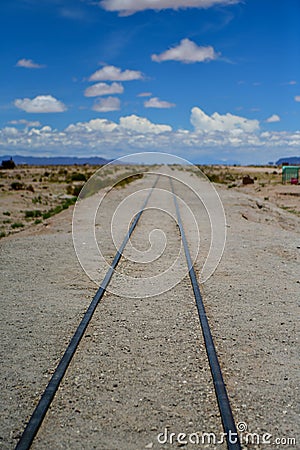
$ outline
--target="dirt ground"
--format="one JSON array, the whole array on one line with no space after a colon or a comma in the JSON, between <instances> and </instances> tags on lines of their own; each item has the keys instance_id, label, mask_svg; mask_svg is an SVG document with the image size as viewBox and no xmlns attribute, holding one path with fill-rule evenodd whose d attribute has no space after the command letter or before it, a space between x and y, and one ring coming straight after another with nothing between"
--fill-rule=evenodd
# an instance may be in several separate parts
<instances>
[{"instance_id":1,"label":"dirt ground","mask_svg":"<svg viewBox=\"0 0 300 450\"><path fill-rule=\"evenodd\" d=\"M296 215L300 216L300 185L282 184L282 172L280 167L268 167L236 166L202 166L201 168L206 175L213 181L224 184L229 188L235 188L256 198L261 202L272 205L273 204ZM243 185L242 178L247 175L248 175L254 180L254 184Z\"/></svg>"},{"instance_id":2,"label":"dirt ground","mask_svg":"<svg viewBox=\"0 0 300 450\"><path fill-rule=\"evenodd\" d=\"M77 197L85 183L101 166L78 165L70 166L27 166L23 165L11 170L0 170L0 238L14 234L22 230L30 228L42 223L47 228L49 218L67 208L75 203ZM105 187L116 181L124 176L128 176L135 171L134 167L126 166L108 165L101 168L101 187Z\"/></svg>"},{"instance_id":3,"label":"dirt ground","mask_svg":"<svg viewBox=\"0 0 300 450\"><path fill-rule=\"evenodd\" d=\"M222 429L193 295L188 276L182 276L179 283L165 291L173 272L168 269L180 253L180 239L169 194L170 186L167 177L161 177L147 209L143 214L111 287L100 304L72 362L33 445L34 449L68 449L131 450L187 447L194 448L223 449L225 444L178 442L178 433L185 433L187 437L212 433L219 439ZM264 450L268 448L293 449L299 446L299 336L300 252L300 218L298 214L299 196L291 196L293 204L285 208L289 195L278 194L291 188L274 182L267 183L274 194L267 194L261 180L276 175L263 173L253 185L229 187L227 183L215 184L225 209L227 240L223 257L215 272L201 287L203 298L236 422L245 433L270 434L270 443L243 442L243 448ZM69 208L36 224L29 224L16 234L6 235L0 242L2 295L1 302L1 403L0 448L13 449L27 421L97 288L84 272L76 257L72 240L72 219L73 205ZM134 196L135 192L150 188L154 181L154 175L146 174L142 178L111 192L95 222L97 239L108 262L114 257L115 249L109 230L113 214L127 197L139 208L141 198ZM206 189L202 178L182 168L167 172L187 183L175 181L176 194L188 204L201 231L200 252L195 262L196 272L200 274L210 240L209 216L194 191ZM162 292L148 298L146 290L135 297L128 297L122 284L125 275L133 286L140 278ZM188 215L180 205L190 249L197 249L198 236ZM161 256L146 264L143 260L135 263L137 251L146 256L149 249L163 251ZM8 191L5 186L4 197L11 196L1 211L9 211L15 220L12 198L20 193ZM185 262L181 258L173 270L181 271ZM99 262L99 276L105 275L105 265ZM17 211L25 197L18 198ZM165 234L153 234L156 229L162 230Z\"/></svg>"}]
</instances>

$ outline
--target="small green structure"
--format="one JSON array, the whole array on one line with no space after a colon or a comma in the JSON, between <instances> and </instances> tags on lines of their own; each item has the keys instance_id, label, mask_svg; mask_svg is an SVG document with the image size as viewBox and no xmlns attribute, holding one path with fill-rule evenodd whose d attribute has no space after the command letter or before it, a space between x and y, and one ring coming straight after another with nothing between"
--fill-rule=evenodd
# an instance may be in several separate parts
<instances>
[{"instance_id":1,"label":"small green structure","mask_svg":"<svg viewBox=\"0 0 300 450\"><path fill-rule=\"evenodd\" d=\"M297 184L299 183L300 175L299 177L300 170L300 166L283 166L282 169L282 183L286 183Z\"/></svg>"}]
</instances>

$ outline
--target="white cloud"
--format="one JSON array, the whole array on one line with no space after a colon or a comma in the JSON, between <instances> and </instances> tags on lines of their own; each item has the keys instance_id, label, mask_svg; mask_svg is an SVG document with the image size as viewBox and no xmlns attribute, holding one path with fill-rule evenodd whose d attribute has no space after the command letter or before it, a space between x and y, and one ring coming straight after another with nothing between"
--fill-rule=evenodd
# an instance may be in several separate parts
<instances>
[{"instance_id":1,"label":"white cloud","mask_svg":"<svg viewBox=\"0 0 300 450\"><path fill-rule=\"evenodd\" d=\"M156 62L169 61L179 61L185 63L206 62L211 61L217 59L218 55L215 51L212 46L203 47L199 46L192 41L188 39L182 39L179 45L175 47L173 47L158 55L154 54L151 57L152 60Z\"/></svg>"},{"instance_id":2,"label":"white cloud","mask_svg":"<svg viewBox=\"0 0 300 450\"><path fill-rule=\"evenodd\" d=\"M191 120L196 129L172 129L171 125L154 123L147 118L134 115L119 118L118 122L111 121L101 118L96 118L90 121L71 124L62 130L54 129L48 126L29 128L3 127L0 131L0 153L4 154L17 152L24 155L51 155L55 156L71 154L76 156L99 155L110 158L140 151L160 151L171 152L199 163L204 162L224 161L246 163L265 163L271 160L276 160L283 156L293 156L300 146L300 131L260 131L258 121L250 121L244 118L228 114L222 115L216 113L211 116L204 115L200 121L196 113L201 112L200 108L193 108ZM206 126L209 119L213 120L213 125Z\"/></svg>"},{"instance_id":3,"label":"white cloud","mask_svg":"<svg viewBox=\"0 0 300 450\"><path fill-rule=\"evenodd\" d=\"M273 115L266 119L267 124L268 123L271 123L280 122L280 120L281 120L279 115L275 114L273 114Z\"/></svg>"},{"instance_id":4,"label":"white cloud","mask_svg":"<svg viewBox=\"0 0 300 450\"><path fill-rule=\"evenodd\" d=\"M144 106L147 108L171 108L177 106L173 103L161 100L158 98L156 97L154 97L144 102Z\"/></svg>"},{"instance_id":5,"label":"white cloud","mask_svg":"<svg viewBox=\"0 0 300 450\"><path fill-rule=\"evenodd\" d=\"M104 67L96 71L89 79L89 81L127 81L138 80L143 78L143 74L139 71L131 70L126 70L122 72L120 68L110 65Z\"/></svg>"},{"instance_id":6,"label":"white cloud","mask_svg":"<svg viewBox=\"0 0 300 450\"><path fill-rule=\"evenodd\" d=\"M23 110L29 113L49 113L62 112L67 110L66 106L60 101L50 95L41 95L31 99L27 98L21 99L16 99L13 104L18 108Z\"/></svg>"},{"instance_id":7,"label":"white cloud","mask_svg":"<svg viewBox=\"0 0 300 450\"><path fill-rule=\"evenodd\" d=\"M168 125L158 124L153 123L146 118L133 115L129 116L125 116L120 118L119 124L115 122L104 119L93 119L88 122L78 122L78 123L69 125L65 130L66 133L77 133L84 134L97 133L97 137L101 135L101 138L109 136L112 141L114 140L118 141L119 136L120 137L125 140L126 138L134 136L144 136L144 134L151 134L156 135L167 132L171 132L173 128Z\"/></svg>"},{"instance_id":8,"label":"white cloud","mask_svg":"<svg viewBox=\"0 0 300 450\"><path fill-rule=\"evenodd\" d=\"M149 97L153 94L150 92L143 92L137 95L139 97Z\"/></svg>"},{"instance_id":9,"label":"white cloud","mask_svg":"<svg viewBox=\"0 0 300 450\"><path fill-rule=\"evenodd\" d=\"M18 129L14 127L4 127L2 131L5 135L9 137L13 137L18 135Z\"/></svg>"},{"instance_id":10,"label":"white cloud","mask_svg":"<svg viewBox=\"0 0 300 450\"><path fill-rule=\"evenodd\" d=\"M40 69L45 67L47 66L37 63L30 59L21 59L16 63L16 67L21 67L31 69Z\"/></svg>"},{"instance_id":11,"label":"white cloud","mask_svg":"<svg viewBox=\"0 0 300 450\"><path fill-rule=\"evenodd\" d=\"M109 97L101 99L97 101L96 101L92 108L94 111L103 112L117 111L120 110L120 103L121 105L119 98L115 97Z\"/></svg>"},{"instance_id":12,"label":"white cloud","mask_svg":"<svg viewBox=\"0 0 300 450\"><path fill-rule=\"evenodd\" d=\"M87 97L91 97L116 94L121 94L125 91L124 90L123 86L119 83L114 82L110 85L106 83L97 83L89 87L85 90L84 95Z\"/></svg>"},{"instance_id":13,"label":"white cloud","mask_svg":"<svg viewBox=\"0 0 300 450\"><path fill-rule=\"evenodd\" d=\"M28 127L40 127L41 125L42 124L38 121L28 121L25 119L22 119L18 120L13 120L9 122L11 124L18 125L18 124L27 126Z\"/></svg>"},{"instance_id":14,"label":"white cloud","mask_svg":"<svg viewBox=\"0 0 300 450\"><path fill-rule=\"evenodd\" d=\"M173 128L168 125L164 125L154 124L146 118L141 117L134 115L129 116L120 118L120 126L125 129L140 133L145 133L158 134L166 132L171 132Z\"/></svg>"},{"instance_id":15,"label":"white cloud","mask_svg":"<svg viewBox=\"0 0 300 450\"><path fill-rule=\"evenodd\" d=\"M140 11L149 10L147 9L156 10L173 9L175 10L189 8L207 8L219 5L229 5L239 3L240 0L103 0L99 3L105 10L110 11L116 11L120 13L120 15L130 15Z\"/></svg>"},{"instance_id":16,"label":"white cloud","mask_svg":"<svg viewBox=\"0 0 300 450\"><path fill-rule=\"evenodd\" d=\"M222 115L216 112L209 116L204 111L197 107L193 107L191 114L191 122L197 131L211 132L209 131L223 132L235 130L241 130L247 132L256 132L259 128L259 122L256 120L252 120L239 116L233 115L229 113Z\"/></svg>"},{"instance_id":17,"label":"white cloud","mask_svg":"<svg viewBox=\"0 0 300 450\"><path fill-rule=\"evenodd\" d=\"M72 124L67 127L65 131L68 133L82 132L83 131L90 132L94 132L109 133L116 129L118 125L114 122L110 121L106 119L102 119L98 118L99 119L93 119L88 122L79 122L76 124Z\"/></svg>"},{"instance_id":18,"label":"white cloud","mask_svg":"<svg viewBox=\"0 0 300 450\"><path fill-rule=\"evenodd\" d=\"M300 102L300 95L298 95L294 97L294 99L296 102Z\"/></svg>"}]
</instances>

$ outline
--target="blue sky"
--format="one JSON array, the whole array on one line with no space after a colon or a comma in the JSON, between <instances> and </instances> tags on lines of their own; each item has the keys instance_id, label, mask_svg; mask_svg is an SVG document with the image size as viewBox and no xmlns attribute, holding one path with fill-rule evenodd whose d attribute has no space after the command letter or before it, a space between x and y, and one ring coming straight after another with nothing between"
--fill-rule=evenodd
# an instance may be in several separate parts
<instances>
[{"instance_id":1,"label":"blue sky","mask_svg":"<svg viewBox=\"0 0 300 450\"><path fill-rule=\"evenodd\" d=\"M112 158L133 152L150 151L166 151L189 159L195 162L266 163L282 156L300 155L300 0L275 1L271 0L2 0L0 4L1 61L0 78L0 154L44 155L54 156L63 155L96 155Z\"/></svg>"}]
</instances>

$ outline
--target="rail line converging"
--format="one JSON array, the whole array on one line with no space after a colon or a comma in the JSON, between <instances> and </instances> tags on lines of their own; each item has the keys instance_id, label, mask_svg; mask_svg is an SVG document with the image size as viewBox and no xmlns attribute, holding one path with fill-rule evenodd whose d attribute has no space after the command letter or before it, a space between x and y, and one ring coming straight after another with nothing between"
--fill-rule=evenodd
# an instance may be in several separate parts
<instances>
[{"instance_id":1,"label":"rail line converging","mask_svg":"<svg viewBox=\"0 0 300 450\"><path fill-rule=\"evenodd\" d=\"M161 175L158 175L139 212L137 213L126 234L121 245L115 255L112 263L81 321L76 330L67 348L64 353L26 426L16 447L15 450L29 450L52 402L60 384L74 355L100 301L104 295L122 255L125 248L143 213L156 186ZM182 221L173 181L169 175L166 175L169 179L175 207L180 236L184 250L190 279L193 290L208 359L221 418L227 444L228 450L241 450L241 446L238 435L221 369L207 317L195 271L191 257L187 240Z\"/></svg>"},{"instance_id":2,"label":"rail line converging","mask_svg":"<svg viewBox=\"0 0 300 450\"><path fill-rule=\"evenodd\" d=\"M192 261L187 241L175 192L172 178L169 178L173 195L177 218L177 222L179 227L181 237L184 248L186 259L189 270L189 274L194 294L200 322L201 327L212 376L217 399L224 431L226 438L228 450L240 450L241 447L229 400L227 392L216 351L201 294L194 267Z\"/></svg>"},{"instance_id":3,"label":"rail line converging","mask_svg":"<svg viewBox=\"0 0 300 450\"><path fill-rule=\"evenodd\" d=\"M91 303L73 336L67 348L46 388L25 429L15 449L16 450L25 450L29 449L48 410L58 388L75 353L88 325L89 324L98 304L102 298L117 266L122 256L123 251L139 221L139 220L147 205L151 195L157 184L160 175L158 175L141 209L134 219L120 247L117 251L112 263L103 280Z\"/></svg>"}]
</instances>

